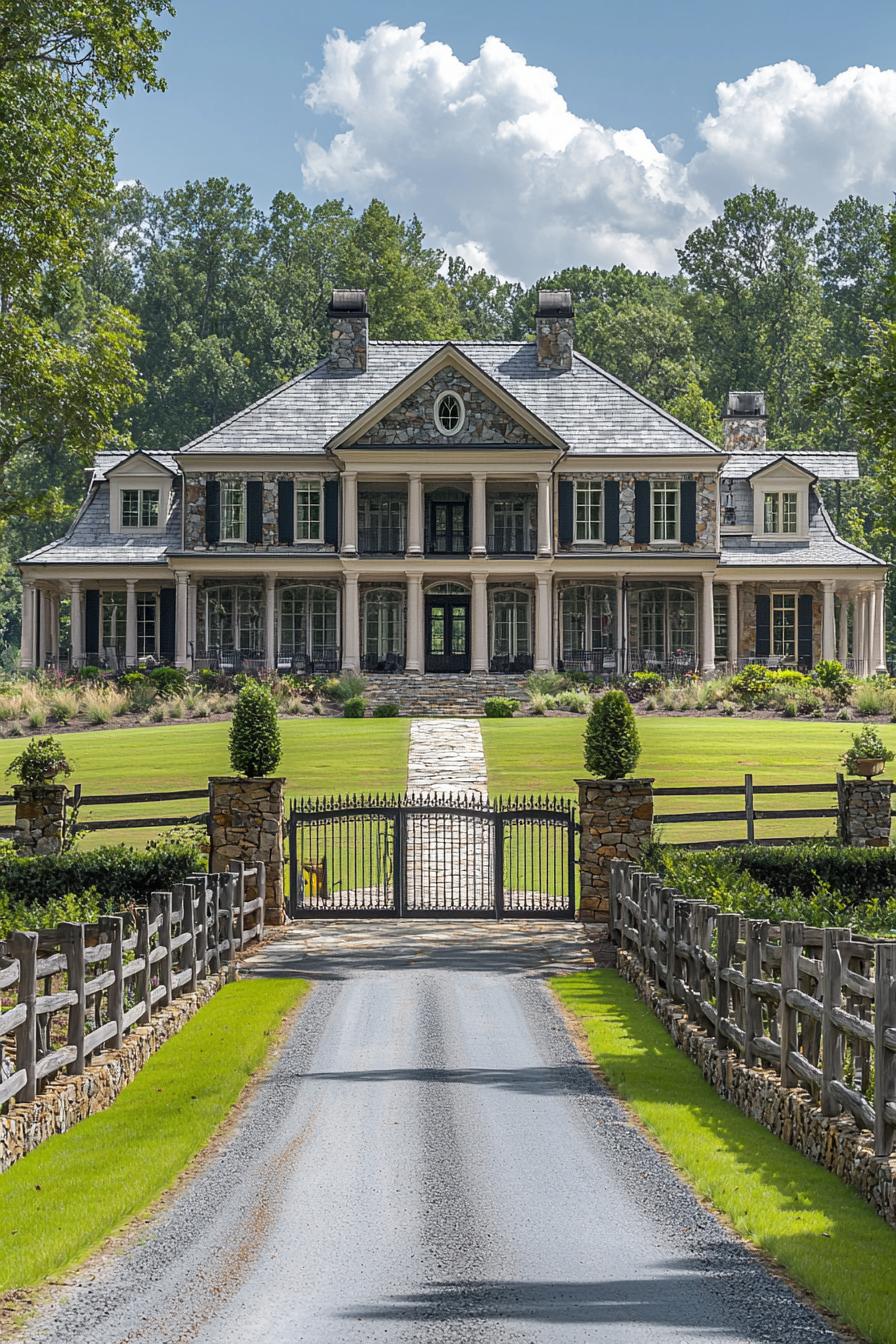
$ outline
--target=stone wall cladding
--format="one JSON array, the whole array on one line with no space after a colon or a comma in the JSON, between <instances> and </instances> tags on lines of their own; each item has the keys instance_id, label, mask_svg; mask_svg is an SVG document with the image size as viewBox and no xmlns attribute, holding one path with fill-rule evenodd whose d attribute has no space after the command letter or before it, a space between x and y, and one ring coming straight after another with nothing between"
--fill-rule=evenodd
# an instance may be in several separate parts
<instances>
[{"instance_id":1,"label":"stone wall cladding","mask_svg":"<svg viewBox=\"0 0 896 1344\"><path fill-rule=\"evenodd\" d=\"M724 417L723 422L724 452L731 453L768 452L766 417L739 417Z\"/></svg>"},{"instance_id":2,"label":"stone wall cladding","mask_svg":"<svg viewBox=\"0 0 896 1344\"><path fill-rule=\"evenodd\" d=\"M858 1128L850 1116L825 1117L809 1093L799 1088L784 1089L775 1070L761 1067L747 1067L733 1051L720 1049L706 1030L688 1021L685 1010L661 992L630 953L617 949L617 970L630 982L670 1033L675 1044L694 1062L717 1093L776 1136L853 1187L891 1226L896 1227L896 1158L887 1159L875 1157L872 1136Z\"/></svg>"},{"instance_id":3,"label":"stone wall cladding","mask_svg":"<svg viewBox=\"0 0 896 1344\"><path fill-rule=\"evenodd\" d=\"M283 827L285 778L265 778L213 777L209 779L211 842L209 864L209 872L225 872L232 861L241 860L250 868L260 859L266 867L265 924L278 925L285 923ZM256 893L255 878L246 878L247 899L253 899Z\"/></svg>"},{"instance_id":4,"label":"stone wall cladding","mask_svg":"<svg viewBox=\"0 0 896 1344\"><path fill-rule=\"evenodd\" d=\"M819 583L789 583L782 574L782 582L778 584L740 582L738 589L739 657L746 657L755 651L756 635L756 598L758 594L770 595L777 591L795 592L797 596L809 594L813 599L813 664L821 659L822 595ZM716 579L716 591L721 594L726 592L724 572L720 572Z\"/></svg>"},{"instance_id":5,"label":"stone wall cladding","mask_svg":"<svg viewBox=\"0 0 896 1344\"><path fill-rule=\"evenodd\" d=\"M610 865L613 860L628 860L638 863L650 838L654 812L652 779L627 778L619 780L582 779L578 781L580 818L580 918L584 921L608 922L609 909L609 881Z\"/></svg>"},{"instance_id":6,"label":"stone wall cladding","mask_svg":"<svg viewBox=\"0 0 896 1344\"><path fill-rule=\"evenodd\" d=\"M536 342L538 366L544 370L567 371L571 369L574 345L574 319L570 317L549 317L538 315L536 319Z\"/></svg>"},{"instance_id":7,"label":"stone wall cladding","mask_svg":"<svg viewBox=\"0 0 896 1344\"><path fill-rule=\"evenodd\" d=\"M222 971L201 982L195 993L182 996L171 1005L156 1011L150 1024L132 1029L121 1047L98 1055L83 1074L56 1078L33 1100L12 1105L8 1113L0 1117L0 1173L52 1135L64 1133L85 1118L105 1109L134 1078L153 1053L179 1030L225 983L227 972Z\"/></svg>"},{"instance_id":8,"label":"stone wall cladding","mask_svg":"<svg viewBox=\"0 0 896 1344\"><path fill-rule=\"evenodd\" d=\"M842 781L841 808L838 820L838 838L845 844L858 847L888 847L890 843L892 794L892 780L857 778Z\"/></svg>"},{"instance_id":9,"label":"stone wall cladding","mask_svg":"<svg viewBox=\"0 0 896 1344\"><path fill-rule=\"evenodd\" d=\"M305 550L326 550L332 553L334 548L320 543L280 543L278 539L278 482L283 479L306 480L319 475L322 481L328 477L310 470L306 472L221 472L186 475L184 488L185 510L185 550L227 552L233 548L233 542L210 546L205 537L205 488L207 480L261 480L263 484L262 503L263 540L261 544L240 543L240 549L260 551L279 549L293 554Z\"/></svg>"},{"instance_id":10,"label":"stone wall cladding","mask_svg":"<svg viewBox=\"0 0 896 1344\"><path fill-rule=\"evenodd\" d=\"M330 315L330 344L329 367L333 370L366 372L368 358L368 318L364 316Z\"/></svg>"},{"instance_id":11,"label":"stone wall cladding","mask_svg":"<svg viewBox=\"0 0 896 1344\"><path fill-rule=\"evenodd\" d=\"M397 704L401 714L428 717L482 717L485 699L494 696L505 696L519 700L523 705L528 699L525 675L480 673L462 674L455 676L410 673L394 674L374 674L365 674L366 687L363 694L370 710L382 704Z\"/></svg>"},{"instance_id":12,"label":"stone wall cladding","mask_svg":"<svg viewBox=\"0 0 896 1344\"><path fill-rule=\"evenodd\" d=\"M15 801L15 821L14 844L19 854L29 856L61 853L64 844L68 790L65 784L17 785L12 788Z\"/></svg>"},{"instance_id":13,"label":"stone wall cladding","mask_svg":"<svg viewBox=\"0 0 896 1344\"><path fill-rule=\"evenodd\" d=\"M622 550L647 551L655 548L649 543L636 543L634 538L635 514L635 482L639 480L694 480L696 484L697 503L696 540L694 544L676 545L675 549L687 554L697 551L717 552L717 478L706 473L684 473L671 471L660 473L637 472L623 475L606 472L581 473L565 478L570 480L599 479L609 478L619 481L619 546L600 546L601 551L616 552ZM588 549L576 546L576 552Z\"/></svg>"},{"instance_id":14,"label":"stone wall cladding","mask_svg":"<svg viewBox=\"0 0 896 1344\"><path fill-rule=\"evenodd\" d=\"M452 368L441 370L363 435L365 444L388 445L438 444L448 446L476 444L532 444L532 433L516 422L513 417ZM460 395L465 407L464 425L459 432L451 436L442 435L434 424L435 399L448 389Z\"/></svg>"}]
</instances>

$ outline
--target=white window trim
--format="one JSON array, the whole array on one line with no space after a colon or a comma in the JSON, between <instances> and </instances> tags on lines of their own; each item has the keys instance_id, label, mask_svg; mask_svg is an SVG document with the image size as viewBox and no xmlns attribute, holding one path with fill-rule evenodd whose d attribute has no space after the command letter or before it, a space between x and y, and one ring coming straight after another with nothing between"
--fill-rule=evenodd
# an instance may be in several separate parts
<instances>
[{"instance_id":1,"label":"white window trim","mask_svg":"<svg viewBox=\"0 0 896 1344\"><path fill-rule=\"evenodd\" d=\"M604 545L605 527L605 520L603 480L590 478L574 479L573 512L573 547L588 547L598 545ZM578 519L578 491L585 486L592 490L596 487L600 499L599 510L599 523L598 536L594 538L578 538L576 535Z\"/></svg>"},{"instance_id":2,"label":"white window trim","mask_svg":"<svg viewBox=\"0 0 896 1344\"><path fill-rule=\"evenodd\" d=\"M793 597L794 641L794 658L799 660L799 598L800 594L798 590L775 590L769 594L770 599L769 614L769 652L771 657L787 657L784 653L776 654L774 647L775 623L775 598Z\"/></svg>"},{"instance_id":3,"label":"white window trim","mask_svg":"<svg viewBox=\"0 0 896 1344\"><path fill-rule=\"evenodd\" d=\"M750 480L753 493L753 520L751 532L754 541L759 542L779 543L783 541L794 542L807 542L809 538L809 483L803 474L798 475L791 469L785 469L786 465L774 464ZM797 496L797 531L786 533L768 533L764 531L764 500L766 494L783 494L794 492Z\"/></svg>"},{"instance_id":4,"label":"white window trim","mask_svg":"<svg viewBox=\"0 0 896 1344\"><path fill-rule=\"evenodd\" d=\"M462 430L465 423L466 411L466 406L460 393L452 389L448 388L439 393L435 400L433 411L434 424L438 433L449 438L454 437ZM460 417L457 425L451 429L445 429L440 422L440 408L445 399L450 396L456 400L460 409Z\"/></svg>"},{"instance_id":5,"label":"white window trim","mask_svg":"<svg viewBox=\"0 0 896 1344\"><path fill-rule=\"evenodd\" d=\"M119 487L118 494L118 505L119 531L131 534L139 533L150 534L157 534L162 528L162 514L163 492L160 486L156 484L150 485L126 484L122 483ZM144 495L151 492L157 496L157 523L145 525L141 522L134 525L124 523L124 496L126 492L136 493L138 497L138 518L142 517Z\"/></svg>"},{"instance_id":6,"label":"white window trim","mask_svg":"<svg viewBox=\"0 0 896 1344\"><path fill-rule=\"evenodd\" d=\"M132 537L136 535L157 536L166 529L171 493L171 482L168 474L146 472L109 475L109 529L111 534ZM159 495L158 522L154 527L124 526L122 522L122 491L127 490L142 492L149 489L157 490Z\"/></svg>"},{"instance_id":7,"label":"white window trim","mask_svg":"<svg viewBox=\"0 0 896 1344\"><path fill-rule=\"evenodd\" d=\"M680 538L681 530L681 481L670 477L663 477L650 481L651 490L650 495L650 530L651 538L650 545L658 547L680 547L682 543ZM675 537L666 539L662 539L655 536L655 513L654 506L655 494L659 486L673 485L675 492L676 503L675 508Z\"/></svg>"},{"instance_id":8,"label":"white window trim","mask_svg":"<svg viewBox=\"0 0 896 1344\"><path fill-rule=\"evenodd\" d=\"M229 481L222 477L220 485L220 498L219 502L220 514L219 545L238 545L246 543L247 514L247 496L246 481ZM241 518L241 528L239 537L224 537L224 496L226 491L235 487L240 490L242 499Z\"/></svg>"},{"instance_id":9,"label":"white window trim","mask_svg":"<svg viewBox=\"0 0 896 1344\"><path fill-rule=\"evenodd\" d=\"M294 484L294 515L293 519L294 535L294 544L298 546L318 546L323 543L324 535L324 482L320 477L295 477ZM319 501L318 535L314 537L299 537L299 491L306 486L315 487L318 493Z\"/></svg>"},{"instance_id":10,"label":"white window trim","mask_svg":"<svg viewBox=\"0 0 896 1344\"><path fill-rule=\"evenodd\" d=\"M801 528L802 519L801 492L797 487L784 485L771 488L763 487L757 498L760 503L760 535L763 539L774 540L799 540L803 535ZM765 503L767 496L776 496L778 500L778 515L779 521L783 519L783 496L788 494L796 496L796 528L791 531L785 531L780 528L774 531L766 531L765 526Z\"/></svg>"}]
</instances>

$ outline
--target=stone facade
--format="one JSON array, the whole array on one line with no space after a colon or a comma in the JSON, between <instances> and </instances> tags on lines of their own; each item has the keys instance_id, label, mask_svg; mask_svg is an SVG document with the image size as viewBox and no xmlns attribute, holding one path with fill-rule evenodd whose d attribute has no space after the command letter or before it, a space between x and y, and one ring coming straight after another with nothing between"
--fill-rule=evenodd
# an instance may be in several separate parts
<instances>
[{"instance_id":1,"label":"stone facade","mask_svg":"<svg viewBox=\"0 0 896 1344\"><path fill-rule=\"evenodd\" d=\"M536 320L536 340L538 364L543 370L566 371L571 370L574 345L574 320L572 316L557 316L537 315Z\"/></svg>"},{"instance_id":2,"label":"stone facade","mask_svg":"<svg viewBox=\"0 0 896 1344\"><path fill-rule=\"evenodd\" d=\"M331 342L329 365L331 370L362 372L366 371L368 351L368 317L360 314L330 313L330 332Z\"/></svg>"},{"instance_id":3,"label":"stone facade","mask_svg":"<svg viewBox=\"0 0 896 1344\"><path fill-rule=\"evenodd\" d=\"M659 991L633 955L617 949L617 967L668 1030L675 1044L688 1055L717 1093L785 1142L853 1187L892 1226L896 1227L896 1158L887 1159L875 1157L873 1140L868 1131L860 1130L850 1116L825 1117L810 1094L800 1088L784 1089L775 1070L763 1067L747 1067L733 1051L720 1049L706 1030L688 1021L685 1009Z\"/></svg>"},{"instance_id":4,"label":"stone facade","mask_svg":"<svg viewBox=\"0 0 896 1344\"><path fill-rule=\"evenodd\" d=\"M322 481L332 477L318 472L294 473L285 472L225 473L220 472L207 474L186 473L184 489L184 542L186 550L209 551L227 551L233 548L233 542L212 546L205 540L205 506L206 482L211 479L245 482L249 480L261 480L263 484L262 501L263 540L260 544L240 543L241 549L259 551L277 548L294 552L302 543L280 543L278 536L278 482L283 479L304 480L314 477ZM333 550L322 543L305 544L316 550L326 549Z\"/></svg>"},{"instance_id":5,"label":"stone facade","mask_svg":"<svg viewBox=\"0 0 896 1344\"><path fill-rule=\"evenodd\" d=\"M607 922L609 910L609 883L610 865L613 860L628 860L638 863L650 838L654 813L652 779L627 778L614 780L578 779L581 834L580 839L580 917L585 921Z\"/></svg>"},{"instance_id":6,"label":"stone facade","mask_svg":"<svg viewBox=\"0 0 896 1344\"><path fill-rule=\"evenodd\" d=\"M810 594L813 599L812 625L813 631L813 664L821 659L822 619L822 595L819 583L788 583L782 573L782 582L778 584L752 583L742 582L738 585L738 646L741 657L747 657L756 649L756 598L758 594L770 595L777 591L793 592L798 596ZM716 577L716 593L722 595L727 592L724 572Z\"/></svg>"},{"instance_id":7,"label":"stone facade","mask_svg":"<svg viewBox=\"0 0 896 1344\"><path fill-rule=\"evenodd\" d=\"M66 784L47 784L43 785L18 785L13 788L15 803L15 827L14 842L18 853L29 856L61 853L64 844L68 790Z\"/></svg>"},{"instance_id":8,"label":"stone facade","mask_svg":"<svg viewBox=\"0 0 896 1344\"><path fill-rule=\"evenodd\" d=\"M209 781L210 845L209 872L225 872L232 861L241 859L249 868L260 860L266 865L265 923L275 925L285 923L283 825L283 807L285 780L280 778L211 777ZM256 891L254 878L246 877L246 899L253 899Z\"/></svg>"},{"instance_id":9,"label":"stone facade","mask_svg":"<svg viewBox=\"0 0 896 1344\"><path fill-rule=\"evenodd\" d=\"M365 433L362 442L373 445L401 445L528 444L532 443L532 433L516 422L511 415L453 369L445 367L419 388L397 407ZM455 435L445 436L435 427L434 410L436 398L447 389L457 393L464 403L465 416L462 428Z\"/></svg>"},{"instance_id":10,"label":"stone facade","mask_svg":"<svg viewBox=\"0 0 896 1344\"><path fill-rule=\"evenodd\" d=\"M768 451L767 436L767 421L765 416L725 416L723 420L724 451L727 453L764 452Z\"/></svg>"},{"instance_id":11,"label":"stone facade","mask_svg":"<svg viewBox=\"0 0 896 1344\"><path fill-rule=\"evenodd\" d=\"M838 837L843 843L858 847L886 847L890 844L891 823L892 780L857 778L843 781L840 792L840 810L838 820Z\"/></svg>"},{"instance_id":12,"label":"stone facade","mask_svg":"<svg viewBox=\"0 0 896 1344\"><path fill-rule=\"evenodd\" d=\"M150 1024L133 1028L121 1047L99 1054L83 1074L56 1077L34 1100L11 1105L7 1114L0 1116L0 1173L51 1136L63 1133L85 1118L107 1108L127 1084L131 1082L152 1054L181 1028L217 991L225 982L228 972L222 971L201 982L196 992L179 998L171 1005L155 1011Z\"/></svg>"},{"instance_id":13,"label":"stone facade","mask_svg":"<svg viewBox=\"0 0 896 1344\"><path fill-rule=\"evenodd\" d=\"M664 480L694 480L696 484L697 507L696 526L696 540L695 544L676 545L676 549L686 553L701 550L717 552L717 534L718 491L716 478L705 473L682 473L671 470L662 474ZM599 473L576 474L571 480L597 479L602 480L610 477L619 481L619 544L605 548L612 551L621 550L649 551L655 548L652 543L635 543L635 481L657 479L657 473L640 472L622 475L603 472Z\"/></svg>"},{"instance_id":14,"label":"stone facade","mask_svg":"<svg viewBox=\"0 0 896 1344\"><path fill-rule=\"evenodd\" d=\"M525 675L478 673L446 677L415 673L387 674L365 674L364 697L370 710L382 704L397 704L402 715L469 717L481 717L484 713L485 699L494 696L504 696L518 700L523 705L528 699Z\"/></svg>"}]
</instances>

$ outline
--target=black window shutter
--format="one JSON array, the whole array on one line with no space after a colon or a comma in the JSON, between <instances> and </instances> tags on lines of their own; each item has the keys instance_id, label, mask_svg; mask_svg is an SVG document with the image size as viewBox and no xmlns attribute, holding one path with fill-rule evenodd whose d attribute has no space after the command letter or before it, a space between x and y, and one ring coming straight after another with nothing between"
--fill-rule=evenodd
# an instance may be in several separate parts
<instances>
[{"instance_id":1,"label":"black window shutter","mask_svg":"<svg viewBox=\"0 0 896 1344\"><path fill-rule=\"evenodd\" d=\"M619 482L615 480L605 480L603 488L604 516L604 542L609 545L615 545L619 543L620 536L619 529L619 501L620 495Z\"/></svg>"},{"instance_id":2,"label":"black window shutter","mask_svg":"<svg viewBox=\"0 0 896 1344\"><path fill-rule=\"evenodd\" d=\"M254 480L249 480L246 486L246 539L248 544L260 544L263 540L263 482Z\"/></svg>"},{"instance_id":3,"label":"black window shutter","mask_svg":"<svg viewBox=\"0 0 896 1344\"><path fill-rule=\"evenodd\" d=\"M812 595L798 595L797 604L797 641L798 661L801 666L811 667L813 656L813 602Z\"/></svg>"},{"instance_id":4,"label":"black window shutter","mask_svg":"<svg viewBox=\"0 0 896 1344\"><path fill-rule=\"evenodd\" d=\"M637 480L635 484L635 543L649 543L651 539L650 515L651 509L651 495L650 480Z\"/></svg>"},{"instance_id":5,"label":"black window shutter","mask_svg":"<svg viewBox=\"0 0 896 1344\"><path fill-rule=\"evenodd\" d=\"M100 590L88 589L85 593L85 654L88 661L96 661L99 656L100 628Z\"/></svg>"},{"instance_id":6,"label":"black window shutter","mask_svg":"<svg viewBox=\"0 0 896 1344\"><path fill-rule=\"evenodd\" d=\"M207 480L206 485L205 510L205 537L208 544L217 545L220 539L220 482L216 480Z\"/></svg>"},{"instance_id":7,"label":"black window shutter","mask_svg":"<svg viewBox=\"0 0 896 1344\"><path fill-rule=\"evenodd\" d=\"M326 480L324 484L324 542L329 545L338 546L339 542L339 480Z\"/></svg>"},{"instance_id":8,"label":"black window shutter","mask_svg":"<svg viewBox=\"0 0 896 1344\"><path fill-rule=\"evenodd\" d=\"M683 480L680 484L680 511L681 515L680 528L680 541L685 544L696 544L696 482L692 480Z\"/></svg>"},{"instance_id":9,"label":"black window shutter","mask_svg":"<svg viewBox=\"0 0 896 1344\"><path fill-rule=\"evenodd\" d=\"M569 480L561 480L559 484L558 499L558 541L560 546L571 546L573 539L574 499L574 483Z\"/></svg>"},{"instance_id":10,"label":"black window shutter","mask_svg":"<svg viewBox=\"0 0 896 1344\"><path fill-rule=\"evenodd\" d=\"M279 480L278 485L278 539L280 543L292 544L294 540L294 484L292 480Z\"/></svg>"},{"instance_id":11,"label":"black window shutter","mask_svg":"<svg viewBox=\"0 0 896 1344\"><path fill-rule=\"evenodd\" d=\"M756 599L756 619L755 652L757 657L766 657L770 656L771 630L771 597L766 594L757 594Z\"/></svg>"},{"instance_id":12,"label":"black window shutter","mask_svg":"<svg viewBox=\"0 0 896 1344\"><path fill-rule=\"evenodd\" d=\"M160 589L159 600L159 641L160 657L173 660L175 653L175 626L176 592L174 587Z\"/></svg>"}]
</instances>

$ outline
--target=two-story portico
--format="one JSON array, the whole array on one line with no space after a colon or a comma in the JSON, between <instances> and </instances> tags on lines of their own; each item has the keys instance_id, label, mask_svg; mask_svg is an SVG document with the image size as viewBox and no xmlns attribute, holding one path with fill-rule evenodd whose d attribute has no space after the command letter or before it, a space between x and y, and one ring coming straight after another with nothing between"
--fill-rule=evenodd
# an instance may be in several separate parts
<instances>
[{"instance_id":1,"label":"two-story portico","mask_svg":"<svg viewBox=\"0 0 896 1344\"><path fill-rule=\"evenodd\" d=\"M721 450L577 354L569 294L541 294L535 343L371 342L363 292L335 291L330 310L330 358L176 452L98 455L86 500L67 535L23 559L23 664L95 662L120 667L151 657L194 667L318 670L358 669L386 673L509 673L559 666L606 674L639 667L708 671L752 657L802 666L835 652L865 671L883 664L883 563L839 539L816 491L819 478L851 479L858 469L851 454L774 454L767 449L760 394L732 394L727 409L725 450Z\"/></svg>"}]
</instances>

